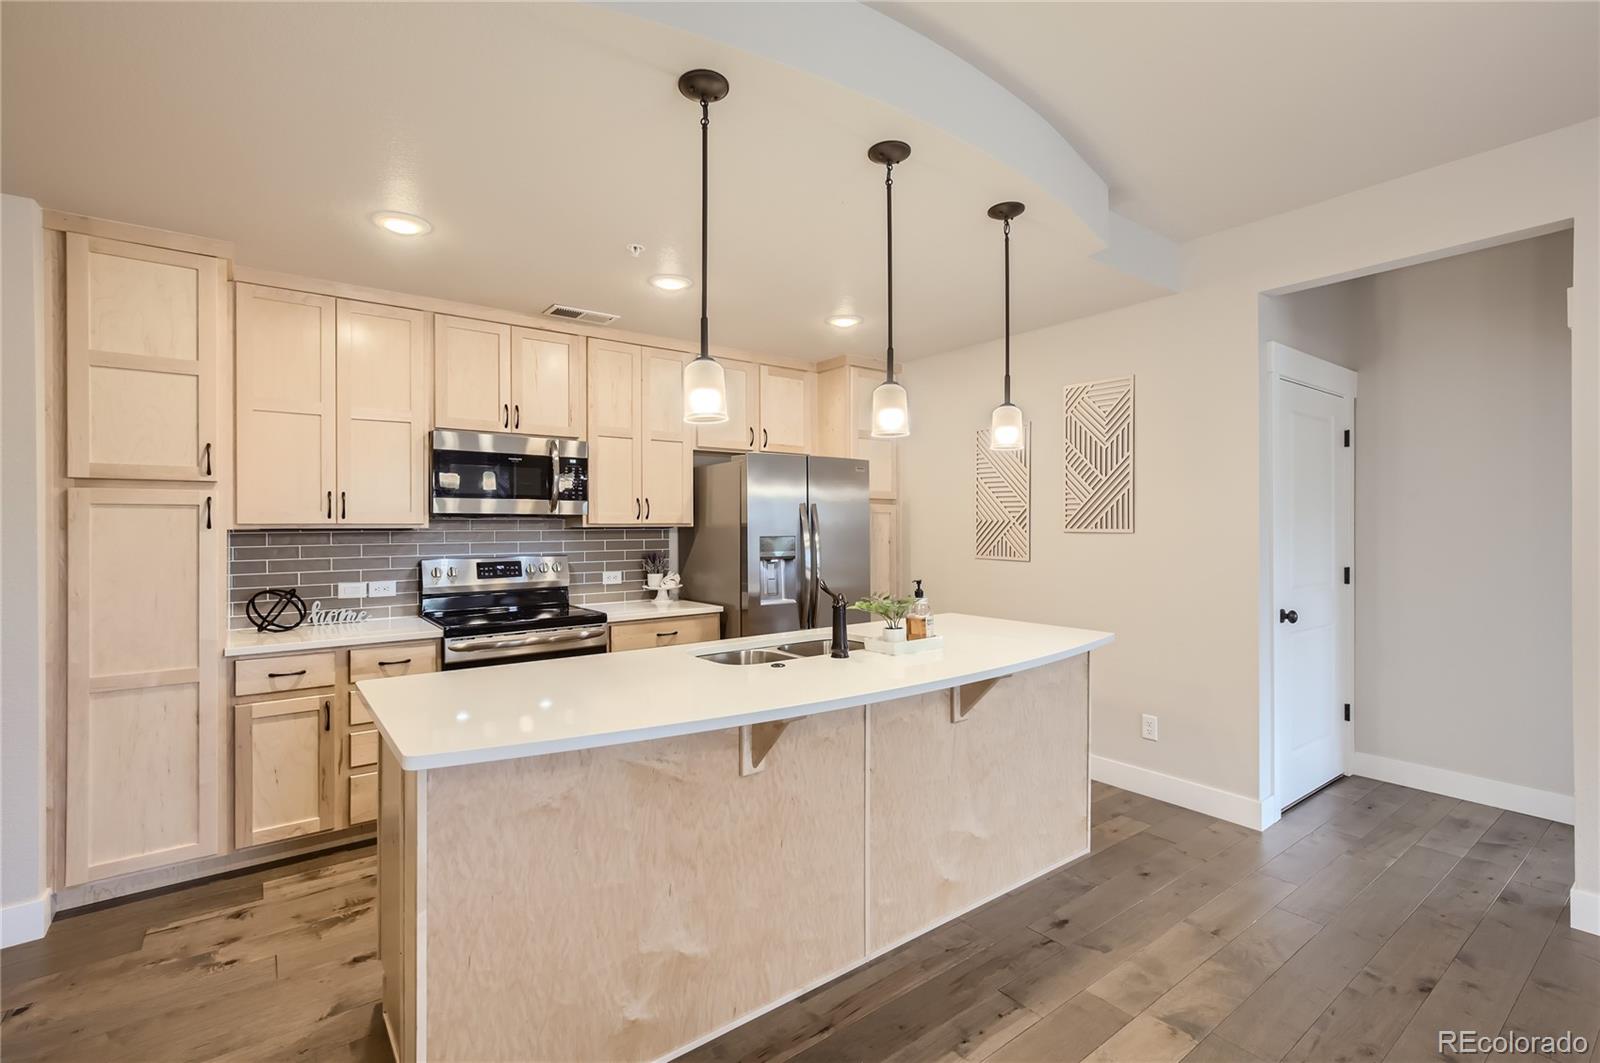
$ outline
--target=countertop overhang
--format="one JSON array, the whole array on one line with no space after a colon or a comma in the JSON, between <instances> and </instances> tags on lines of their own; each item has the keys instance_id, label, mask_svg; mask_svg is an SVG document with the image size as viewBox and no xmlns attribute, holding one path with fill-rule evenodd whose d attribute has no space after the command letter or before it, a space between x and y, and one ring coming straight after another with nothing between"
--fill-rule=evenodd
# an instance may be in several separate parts
<instances>
[{"instance_id":1,"label":"countertop overhang","mask_svg":"<svg viewBox=\"0 0 1600 1063\"><path fill-rule=\"evenodd\" d=\"M940 614L934 619L945 646L930 652L894 656L855 650L847 661L824 656L787 661L783 667L722 665L698 658L718 650L757 647L828 636L825 629L690 645L360 681L359 685L383 737L405 771L443 768L629 743L794 718L997 678L1109 646L1115 636L1106 632L960 614ZM875 635L880 624L853 625L852 637Z\"/></svg>"}]
</instances>

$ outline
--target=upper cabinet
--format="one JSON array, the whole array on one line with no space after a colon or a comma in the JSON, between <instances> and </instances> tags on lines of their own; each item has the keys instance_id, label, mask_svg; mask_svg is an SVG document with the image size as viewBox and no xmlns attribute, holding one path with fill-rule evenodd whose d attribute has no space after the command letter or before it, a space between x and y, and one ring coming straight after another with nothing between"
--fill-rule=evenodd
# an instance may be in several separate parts
<instances>
[{"instance_id":1,"label":"upper cabinet","mask_svg":"<svg viewBox=\"0 0 1600 1063\"><path fill-rule=\"evenodd\" d=\"M760 451L803 454L812 452L812 426L815 420L816 374L810 371L718 358L725 372L729 420L721 424L699 426L694 443L697 449L736 452Z\"/></svg>"},{"instance_id":2,"label":"upper cabinet","mask_svg":"<svg viewBox=\"0 0 1600 1063\"><path fill-rule=\"evenodd\" d=\"M833 456L850 457L867 460L869 464L869 496L875 500L892 500L897 497L898 479L898 448L895 440L874 438L871 434L871 395L883 378L882 370L860 366L844 365L818 374L818 416L819 452Z\"/></svg>"},{"instance_id":3,"label":"upper cabinet","mask_svg":"<svg viewBox=\"0 0 1600 1063\"><path fill-rule=\"evenodd\" d=\"M429 413L431 405L427 316L423 312L240 283L236 287L237 455L236 516L240 525L421 525L426 523Z\"/></svg>"},{"instance_id":4,"label":"upper cabinet","mask_svg":"<svg viewBox=\"0 0 1600 1063\"><path fill-rule=\"evenodd\" d=\"M435 366L435 425L440 428L576 438L583 435L585 416L585 357L582 337L437 314L434 326Z\"/></svg>"},{"instance_id":5,"label":"upper cabinet","mask_svg":"<svg viewBox=\"0 0 1600 1063\"><path fill-rule=\"evenodd\" d=\"M79 478L208 481L216 479L218 357L224 263L211 257L71 233L66 236L67 264L66 320L67 342L67 474Z\"/></svg>"},{"instance_id":6,"label":"upper cabinet","mask_svg":"<svg viewBox=\"0 0 1600 1063\"><path fill-rule=\"evenodd\" d=\"M760 366L750 362L718 358L725 374L729 420L723 423L697 426L696 449L738 452L749 452L759 448L760 416Z\"/></svg>"},{"instance_id":7,"label":"upper cabinet","mask_svg":"<svg viewBox=\"0 0 1600 1063\"><path fill-rule=\"evenodd\" d=\"M693 447L689 427L683 422L682 369L687 356L683 353L592 339L587 348L587 432L590 467L590 500L586 523L594 526L691 524Z\"/></svg>"}]
</instances>

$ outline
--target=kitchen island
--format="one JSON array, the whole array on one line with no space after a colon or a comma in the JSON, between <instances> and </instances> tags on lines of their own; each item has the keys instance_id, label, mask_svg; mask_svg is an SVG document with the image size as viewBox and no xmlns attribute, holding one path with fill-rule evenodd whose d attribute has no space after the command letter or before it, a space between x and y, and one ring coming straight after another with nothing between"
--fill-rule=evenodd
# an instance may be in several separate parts
<instances>
[{"instance_id":1,"label":"kitchen island","mask_svg":"<svg viewBox=\"0 0 1600 1063\"><path fill-rule=\"evenodd\" d=\"M638 1060L672 1056L1088 851L1089 652L1112 642L1107 633L946 613L936 618L945 646L923 655L796 656L764 664L716 664L704 655L824 638L822 631L366 681L359 684L383 737L379 797L380 933L386 1023L402 1060Z\"/></svg>"}]
</instances>

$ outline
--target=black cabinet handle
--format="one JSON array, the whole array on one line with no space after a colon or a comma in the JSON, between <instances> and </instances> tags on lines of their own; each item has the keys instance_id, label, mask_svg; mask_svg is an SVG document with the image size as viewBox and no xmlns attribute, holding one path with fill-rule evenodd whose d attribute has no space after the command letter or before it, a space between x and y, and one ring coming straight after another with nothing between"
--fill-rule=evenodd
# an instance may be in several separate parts
<instances>
[{"instance_id":1,"label":"black cabinet handle","mask_svg":"<svg viewBox=\"0 0 1600 1063\"><path fill-rule=\"evenodd\" d=\"M205 500L205 528L209 531L212 527L212 496L207 496Z\"/></svg>"},{"instance_id":2,"label":"black cabinet handle","mask_svg":"<svg viewBox=\"0 0 1600 1063\"><path fill-rule=\"evenodd\" d=\"M503 426L508 427L510 426L510 410L509 405L503 404Z\"/></svg>"},{"instance_id":3,"label":"black cabinet handle","mask_svg":"<svg viewBox=\"0 0 1600 1063\"><path fill-rule=\"evenodd\" d=\"M325 700L323 705L324 717L324 732L331 731L331 701Z\"/></svg>"},{"instance_id":4,"label":"black cabinet handle","mask_svg":"<svg viewBox=\"0 0 1600 1063\"><path fill-rule=\"evenodd\" d=\"M301 669L296 671L279 673L277 672L271 672L267 673L267 678L288 678L306 675L307 669Z\"/></svg>"},{"instance_id":5,"label":"black cabinet handle","mask_svg":"<svg viewBox=\"0 0 1600 1063\"><path fill-rule=\"evenodd\" d=\"M212 463L211 459L212 449L212 444L208 442L204 446L203 454L205 465L204 475L208 476L212 475Z\"/></svg>"},{"instance_id":6,"label":"black cabinet handle","mask_svg":"<svg viewBox=\"0 0 1600 1063\"><path fill-rule=\"evenodd\" d=\"M680 633L677 629L672 631L660 632L656 632L656 636L659 640L660 638L675 637Z\"/></svg>"},{"instance_id":7,"label":"black cabinet handle","mask_svg":"<svg viewBox=\"0 0 1600 1063\"><path fill-rule=\"evenodd\" d=\"M749 429L749 446L754 447L755 443L755 429L752 425Z\"/></svg>"},{"instance_id":8,"label":"black cabinet handle","mask_svg":"<svg viewBox=\"0 0 1600 1063\"><path fill-rule=\"evenodd\" d=\"M327 509L327 518L331 520L333 516L333 493L330 489L327 493L327 499L326 503Z\"/></svg>"},{"instance_id":9,"label":"black cabinet handle","mask_svg":"<svg viewBox=\"0 0 1600 1063\"><path fill-rule=\"evenodd\" d=\"M513 428L520 428L520 404L513 405Z\"/></svg>"},{"instance_id":10,"label":"black cabinet handle","mask_svg":"<svg viewBox=\"0 0 1600 1063\"><path fill-rule=\"evenodd\" d=\"M1296 624L1299 618L1297 611L1292 609L1287 610L1279 609L1279 622L1282 623L1286 622L1290 624Z\"/></svg>"},{"instance_id":11,"label":"black cabinet handle","mask_svg":"<svg viewBox=\"0 0 1600 1063\"><path fill-rule=\"evenodd\" d=\"M377 665L381 667L405 665L412 663L412 658L409 657L401 660L387 661L378 661Z\"/></svg>"},{"instance_id":12,"label":"black cabinet handle","mask_svg":"<svg viewBox=\"0 0 1600 1063\"><path fill-rule=\"evenodd\" d=\"M767 447L769 439L768 429L763 428L761 431L762 446L763 448Z\"/></svg>"},{"instance_id":13,"label":"black cabinet handle","mask_svg":"<svg viewBox=\"0 0 1600 1063\"><path fill-rule=\"evenodd\" d=\"M341 520L345 519L347 514L346 497L346 492L341 490L339 494L340 500L340 513L339 515Z\"/></svg>"},{"instance_id":14,"label":"black cabinet handle","mask_svg":"<svg viewBox=\"0 0 1600 1063\"><path fill-rule=\"evenodd\" d=\"M643 519L649 519L650 515L650 501L647 496L644 501L644 508Z\"/></svg>"},{"instance_id":15,"label":"black cabinet handle","mask_svg":"<svg viewBox=\"0 0 1600 1063\"><path fill-rule=\"evenodd\" d=\"M641 502L639 498L636 498L636 519L640 519L641 515Z\"/></svg>"}]
</instances>

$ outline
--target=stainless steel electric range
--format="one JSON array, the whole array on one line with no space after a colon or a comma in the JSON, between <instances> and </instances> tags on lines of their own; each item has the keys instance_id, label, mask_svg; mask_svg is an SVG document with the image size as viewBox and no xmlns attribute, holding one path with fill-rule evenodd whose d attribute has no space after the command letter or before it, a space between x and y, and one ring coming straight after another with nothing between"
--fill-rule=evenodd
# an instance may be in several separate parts
<instances>
[{"instance_id":1,"label":"stainless steel electric range","mask_svg":"<svg viewBox=\"0 0 1600 1063\"><path fill-rule=\"evenodd\" d=\"M570 571L565 555L426 558L420 562L422 617L443 629L443 669L448 670L526 660L607 652L606 614L570 604Z\"/></svg>"}]
</instances>

